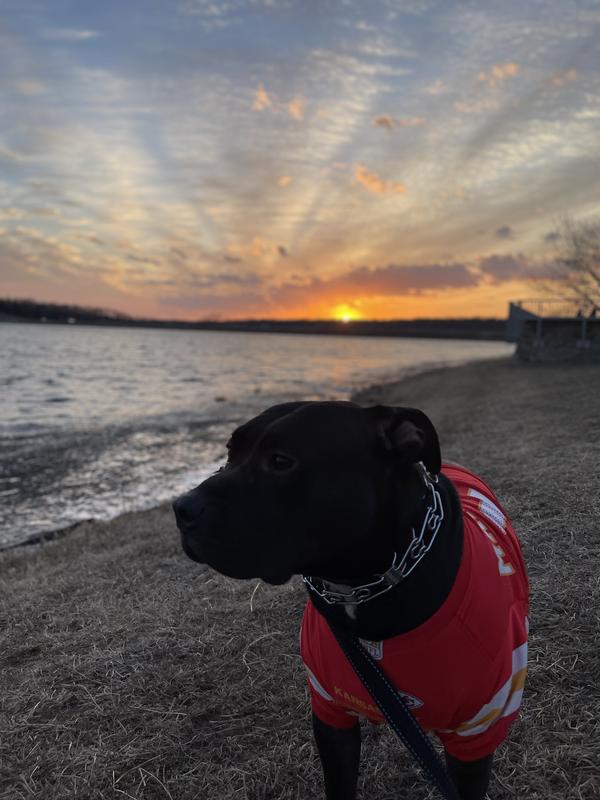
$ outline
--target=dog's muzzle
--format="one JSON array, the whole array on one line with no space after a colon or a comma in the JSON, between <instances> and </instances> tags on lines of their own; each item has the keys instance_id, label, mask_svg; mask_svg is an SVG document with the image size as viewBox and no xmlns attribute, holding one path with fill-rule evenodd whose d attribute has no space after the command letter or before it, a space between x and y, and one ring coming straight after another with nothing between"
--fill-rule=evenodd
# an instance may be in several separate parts
<instances>
[{"instance_id":1,"label":"dog's muzzle","mask_svg":"<svg viewBox=\"0 0 600 800\"><path fill-rule=\"evenodd\" d=\"M182 546L186 555L192 559L201 563L206 563L207 555L207 549L210 550L210 536L206 533L216 528L217 509L210 503L201 490L193 490L177 498L173 503L173 510L175 514L177 526L181 534Z\"/></svg>"}]
</instances>

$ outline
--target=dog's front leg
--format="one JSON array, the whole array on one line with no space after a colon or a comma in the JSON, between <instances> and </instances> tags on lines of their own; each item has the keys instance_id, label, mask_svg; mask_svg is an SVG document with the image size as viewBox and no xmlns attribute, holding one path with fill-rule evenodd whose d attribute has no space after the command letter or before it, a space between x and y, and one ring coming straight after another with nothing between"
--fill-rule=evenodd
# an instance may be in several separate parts
<instances>
[{"instance_id":1,"label":"dog's front leg","mask_svg":"<svg viewBox=\"0 0 600 800\"><path fill-rule=\"evenodd\" d=\"M327 800L355 800L360 757L361 741L360 727L358 723L351 728L338 729L325 724L313 714L313 728L315 740L323 768L326 794Z\"/></svg>"},{"instance_id":2,"label":"dog's front leg","mask_svg":"<svg viewBox=\"0 0 600 800\"><path fill-rule=\"evenodd\" d=\"M484 800L490 779L493 760L493 753L476 761L462 761L445 752L445 757L448 770L458 790L461 800Z\"/></svg>"}]
</instances>

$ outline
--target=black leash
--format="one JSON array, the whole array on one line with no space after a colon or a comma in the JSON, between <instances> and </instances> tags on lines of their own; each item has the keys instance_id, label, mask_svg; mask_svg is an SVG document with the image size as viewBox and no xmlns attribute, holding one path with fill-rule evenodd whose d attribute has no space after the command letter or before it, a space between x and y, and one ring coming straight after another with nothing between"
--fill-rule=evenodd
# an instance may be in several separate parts
<instances>
[{"instance_id":1,"label":"black leash","mask_svg":"<svg viewBox=\"0 0 600 800\"><path fill-rule=\"evenodd\" d=\"M430 740L421 727L400 695L388 680L385 674L361 644L357 638L330 624L331 629L351 665L363 684L374 699L385 717L397 735L425 772L429 779L446 800L460 800L458 792L445 767L439 758Z\"/></svg>"}]
</instances>

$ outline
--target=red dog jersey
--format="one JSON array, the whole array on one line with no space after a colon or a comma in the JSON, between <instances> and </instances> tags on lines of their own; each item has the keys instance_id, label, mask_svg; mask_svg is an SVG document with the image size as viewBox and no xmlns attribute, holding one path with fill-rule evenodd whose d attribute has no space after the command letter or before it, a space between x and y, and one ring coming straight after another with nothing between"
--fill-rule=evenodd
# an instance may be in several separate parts
<instances>
[{"instance_id":1,"label":"red dog jersey","mask_svg":"<svg viewBox=\"0 0 600 800\"><path fill-rule=\"evenodd\" d=\"M444 464L442 473L453 482L463 509L464 539L462 560L451 592L441 607L430 619L411 631L380 642L363 642L408 704L423 727L436 733L450 754L461 760L475 760L492 753L504 739L519 710L526 673L527 645L528 578L515 532L491 489L479 478L462 467ZM301 631L301 654L307 669L313 712L325 723L340 728L352 727L359 715L376 722L384 722L382 714L345 657L327 623L309 599L305 609Z\"/></svg>"}]
</instances>

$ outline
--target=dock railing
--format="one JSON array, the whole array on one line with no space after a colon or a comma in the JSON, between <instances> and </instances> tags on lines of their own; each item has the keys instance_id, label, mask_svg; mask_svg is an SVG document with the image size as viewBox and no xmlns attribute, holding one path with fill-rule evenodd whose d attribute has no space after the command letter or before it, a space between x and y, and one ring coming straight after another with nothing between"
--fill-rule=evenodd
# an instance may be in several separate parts
<instances>
[{"instance_id":1,"label":"dock railing","mask_svg":"<svg viewBox=\"0 0 600 800\"><path fill-rule=\"evenodd\" d=\"M515 307L525 312L530 315L544 319L579 319L585 317L590 317L593 313L595 307L591 301L587 301L570 298L540 298L536 299L522 300L511 301L510 306Z\"/></svg>"},{"instance_id":2,"label":"dock railing","mask_svg":"<svg viewBox=\"0 0 600 800\"><path fill-rule=\"evenodd\" d=\"M586 349L590 347L590 339L588 334L589 320L596 320L599 308L590 302L569 298L542 298L538 299L511 301L509 305L509 313L506 330L506 337L508 341L516 342L520 340L525 325L530 320L535 321L535 347L543 347L543 340L544 328L550 323L575 322L581 325L577 347L581 349Z\"/></svg>"}]
</instances>

